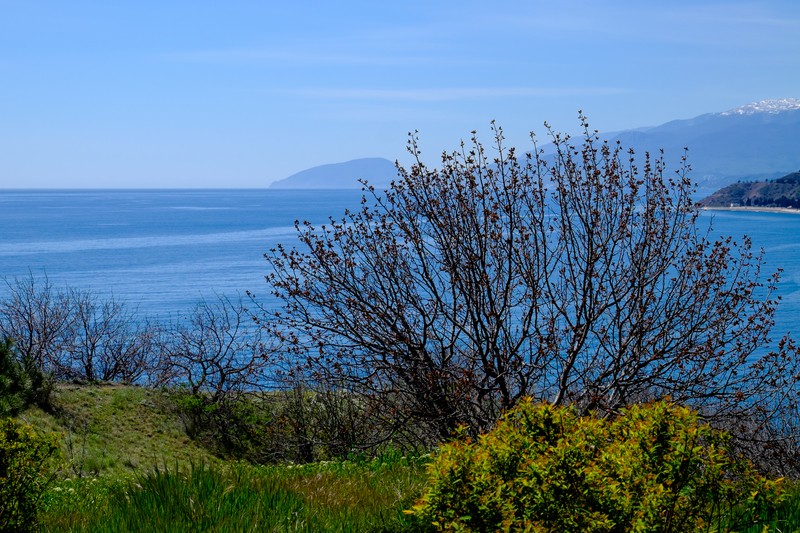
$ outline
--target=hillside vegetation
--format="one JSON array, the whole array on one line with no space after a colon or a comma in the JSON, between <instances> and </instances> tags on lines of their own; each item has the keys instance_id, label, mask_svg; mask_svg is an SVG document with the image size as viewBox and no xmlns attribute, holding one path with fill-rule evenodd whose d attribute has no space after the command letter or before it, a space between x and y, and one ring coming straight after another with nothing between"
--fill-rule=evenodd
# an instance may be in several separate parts
<instances>
[{"instance_id":1,"label":"hillside vegetation","mask_svg":"<svg viewBox=\"0 0 800 533\"><path fill-rule=\"evenodd\" d=\"M58 384L52 396L52 409L49 413L36 406L31 407L20 414L19 419L42 430L59 434L65 474L71 477L117 476L141 468L150 468L159 465L181 463L216 464L220 461L208 450L189 438L178 407L167 392L150 388L112 384L88 385Z\"/></svg>"},{"instance_id":2,"label":"hillside vegetation","mask_svg":"<svg viewBox=\"0 0 800 533\"><path fill-rule=\"evenodd\" d=\"M608 420L576 417L575 411L525 402L489 434L475 442L460 437L430 456L405 456L389 449L374 457L352 456L348 459L304 464L259 465L218 457L187 436L179 402L167 391L131 385L59 385L53 394L51 414L31 406L17 417L41 430L59 433L62 452L59 468L39 504L39 523L45 531L341 531L365 532L495 531L505 519L516 526L537 525L544 531L606 531L607 520L619 520L620 531L635 531L634 525L644 520L664 531L695 531L718 524L722 531L784 531L800 523L797 512L798 492L780 490L781 480L771 482L753 472L747 464L727 460L725 441L718 439L687 410L659 404L631 411L640 414L628 430L612 436ZM684 497L695 484L704 496L692 508L670 504L672 491ZM669 526L661 507L680 513L683 519ZM636 460L648 460L658 456L650 467L633 466ZM534 495L543 502L535 507L524 503ZM661 470L656 476L648 473L653 465Z\"/></svg>"},{"instance_id":3,"label":"hillside vegetation","mask_svg":"<svg viewBox=\"0 0 800 533\"><path fill-rule=\"evenodd\" d=\"M413 527L413 519L402 513L420 496L424 483L426 457L408 457L389 451L373 458L354 456L347 460L300 465L290 463L261 466L214 454L203 442L189 437L180 394L168 390L113 384L58 384L52 395L49 413L33 405L21 412L16 420L30 424L38 433L55 433L61 449L60 457L53 461L54 476L40 501L39 522L44 531L406 531Z\"/></svg>"},{"instance_id":4,"label":"hillside vegetation","mask_svg":"<svg viewBox=\"0 0 800 533\"><path fill-rule=\"evenodd\" d=\"M739 182L723 188L701 201L702 205L706 207L721 207L740 206L800 208L800 172L795 172L774 180L766 181Z\"/></svg>"}]
</instances>

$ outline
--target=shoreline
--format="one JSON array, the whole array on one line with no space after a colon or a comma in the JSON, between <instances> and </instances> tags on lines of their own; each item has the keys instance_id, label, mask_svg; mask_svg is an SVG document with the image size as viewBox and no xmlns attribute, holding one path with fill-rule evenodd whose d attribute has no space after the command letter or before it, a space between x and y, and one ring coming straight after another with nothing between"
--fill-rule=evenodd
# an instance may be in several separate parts
<instances>
[{"instance_id":1,"label":"shoreline","mask_svg":"<svg viewBox=\"0 0 800 533\"><path fill-rule=\"evenodd\" d=\"M800 209L796 208L770 207L745 206L725 207L717 207L703 206L700 210L719 211L735 211L752 212L773 213L796 214L800 214Z\"/></svg>"}]
</instances>

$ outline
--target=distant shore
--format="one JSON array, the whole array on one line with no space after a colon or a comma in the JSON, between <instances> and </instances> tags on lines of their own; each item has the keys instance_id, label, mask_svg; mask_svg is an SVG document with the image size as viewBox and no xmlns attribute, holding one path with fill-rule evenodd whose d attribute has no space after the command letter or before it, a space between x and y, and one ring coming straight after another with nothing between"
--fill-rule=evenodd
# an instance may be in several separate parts
<instances>
[{"instance_id":1,"label":"distant shore","mask_svg":"<svg viewBox=\"0 0 800 533\"><path fill-rule=\"evenodd\" d=\"M716 207L704 206L700 209L705 210L734 211L765 212L774 213L800 214L800 209L796 208L768 207L745 206L727 207Z\"/></svg>"}]
</instances>

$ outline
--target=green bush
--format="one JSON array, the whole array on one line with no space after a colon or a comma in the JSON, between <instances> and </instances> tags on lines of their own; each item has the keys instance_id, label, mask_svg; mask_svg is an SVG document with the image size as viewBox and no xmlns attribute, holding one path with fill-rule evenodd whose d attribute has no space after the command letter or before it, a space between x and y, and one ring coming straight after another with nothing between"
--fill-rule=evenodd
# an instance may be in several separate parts
<instances>
[{"instance_id":1,"label":"green bush","mask_svg":"<svg viewBox=\"0 0 800 533\"><path fill-rule=\"evenodd\" d=\"M52 379L46 374L28 357L20 357L14 348L12 339L6 338L0 340L0 416L13 416L32 403L44 407L49 406L50 397L53 387Z\"/></svg>"},{"instance_id":2,"label":"green bush","mask_svg":"<svg viewBox=\"0 0 800 533\"><path fill-rule=\"evenodd\" d=\"M664 402L630 407L614 420L578 415L574 409L537 405L528 399L507 413L494 429L475 442L462 438L443 446L429 469L429 487L413 511L420 521L440 531L536 531L679 532L735 528L758 520L757 513L779 502L780 481L768 481L730 450L730 437L701 423L697 414L687 408Z\"/></svg>"},{"instance_id":3,"label":"green bush","mask_svg":"<svg viewBox=\"0 0 800 533\"><path fill-rule=\"evenodd\" d=\"M0 532L19 532L36 530L37 524L37 505L44 490L51 477L48 473L48 462L58 450L56 435L39 435L28 425L9 418L0 419Z\"/></svg>"},{"instance_id":4,"label":"green bush","mask_svg":"<svg viewBox=\"0 0 800 533\"><path fill-rule=\"evenodd\" d=\"M0 416L14 415L24 408L27 400L25 392L25 378L22 366L16 358L11 340L6 338L0 341Z\"/></svg>"},{"instance_id":5,"label":"green bush","mask_svg":"<svg viewBox=\"0 0 800 533\"><path fill-rule=\"evenodd\" d=\"M170 390L171 398L182 421L187 435L218 456L228 459L242 459L255 464L266 464L285 461L308 463L323 460L345 459L356 453L374 453L388 443L374 435L375 416L370 413L367 401L359 395L326 387L314 388L300 386L260 394L235 392L216 396L202 391L193 392L188 387L179 385Z\"/></svg>"}]
</instances>

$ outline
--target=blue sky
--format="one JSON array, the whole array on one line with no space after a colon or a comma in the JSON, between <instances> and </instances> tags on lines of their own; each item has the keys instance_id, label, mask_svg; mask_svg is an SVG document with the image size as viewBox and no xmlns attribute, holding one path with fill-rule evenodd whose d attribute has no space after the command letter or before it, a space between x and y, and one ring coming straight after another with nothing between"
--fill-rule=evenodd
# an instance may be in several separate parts
<instances>
[{"instance_id":1,"label":"blue sky","mask_svg":"<svg viewBox=\"0 0 800 533\"><path fill-rule=\"evenodd\" d=\"M771 98L800 97L800 4L797 0L745 2L652 1L407 1L271 2L183 0L87 1L0 0L0 187L261 187L308 167L362 157L383 157L404 162L407 132L419 129L425 160L435 164L442 149L452 150L475 129L487 141L492 118L504 128L509 143L527 149L531 129L542 135L545 120L561 131L577 131L577 111L583 109L595 129L610 131L657 124Z\"/></svg>"}]
</instances>

